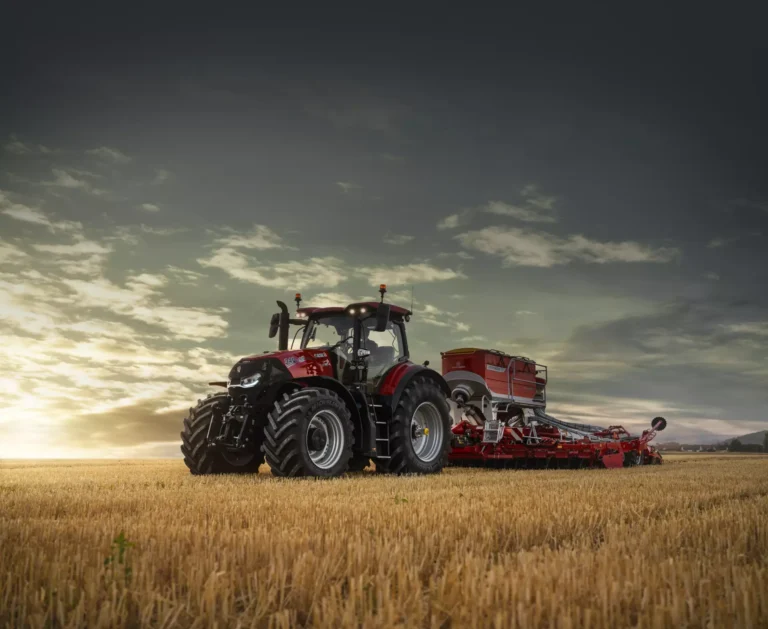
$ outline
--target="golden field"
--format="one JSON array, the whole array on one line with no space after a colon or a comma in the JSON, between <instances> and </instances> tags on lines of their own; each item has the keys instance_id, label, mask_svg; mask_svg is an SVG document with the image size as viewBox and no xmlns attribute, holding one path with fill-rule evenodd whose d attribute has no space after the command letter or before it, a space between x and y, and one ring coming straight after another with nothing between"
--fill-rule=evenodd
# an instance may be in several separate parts
<instances>
[{"instance_id":1,"label":"golden field","mask_svg":"<svg viewBox=\"0 0 768 629\"><path fill-rule=\"evenodd\" d=\"M0 627L508 627L542 628L699 627L768 627L768 455L672 455L663 466L616 470L508 471L449 469L434 477L379 477L369 472L331 481L273 479L265 466L257 477L191 477L181 461L100 461L0 462ZM124 541L112 542L123 531Z\"/></svg>"}]
</instances>

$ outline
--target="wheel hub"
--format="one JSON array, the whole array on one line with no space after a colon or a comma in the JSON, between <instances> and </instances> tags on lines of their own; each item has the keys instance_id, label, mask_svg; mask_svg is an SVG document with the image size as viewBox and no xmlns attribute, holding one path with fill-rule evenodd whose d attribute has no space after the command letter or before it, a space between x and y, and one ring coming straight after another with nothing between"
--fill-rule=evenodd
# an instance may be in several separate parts
<instances>
[{"instance_id":1,"label":"wheel hub","mask_svg":"<svg viewBox=\"0 0 768 629\"><path fill-rule=\"evenodd\" d=\"M338 463L344 451L344 431L342 421L336 413L327 408L316 413L310 420L306 435L307 450L312 463L321 469L329 469Z\"/></svg>"},{"instance_id":2,"label":"wheel hub","mask_svg":"<svg viewBox=\"0 0 768 629\"><path fill-rule=\"evenodd\" d=\"M423 461L429 463L436 459L441 453L443 441L443 424L440 412L432 402L424 402L417 407L412 417L411 426L411 440L415 455Z\"/></svg>"},{"instance_id":3,"label":"wheel hub","mask_svg":"<svg viewBox=\"0 0 768 629\"><path fill-rule=\"evenodd\" d=\"M328 440L327 435L324 430L318 428L314 428L309 432L308 437L308 441L313 451L318 451L323 450L327 444Z\"/></svg>"}]
</instances>

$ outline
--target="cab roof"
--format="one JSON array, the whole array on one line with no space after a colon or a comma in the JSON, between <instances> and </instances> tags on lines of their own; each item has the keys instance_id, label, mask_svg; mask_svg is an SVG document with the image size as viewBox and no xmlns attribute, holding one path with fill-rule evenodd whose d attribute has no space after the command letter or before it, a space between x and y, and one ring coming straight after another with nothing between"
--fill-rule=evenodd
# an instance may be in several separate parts
<instances>
[{"instance_id":1,"label":"cab roof","mask_svg":"<svg viewBox=\"0 0 768 629\"><path fill-rule=\"evenodd\" d=\"M345 307L338 306L328 307L301 307L296 311L308 316L312 314L328 314L335 313L342 314L346 312L350 309L358 310L363 307L372 312L375 312L381 302L369 301L367 302L358 302L350 304ZM389 304L391 315L401 317L412 314L410 310L393 304Z\"/></svg>"}]
</instances>

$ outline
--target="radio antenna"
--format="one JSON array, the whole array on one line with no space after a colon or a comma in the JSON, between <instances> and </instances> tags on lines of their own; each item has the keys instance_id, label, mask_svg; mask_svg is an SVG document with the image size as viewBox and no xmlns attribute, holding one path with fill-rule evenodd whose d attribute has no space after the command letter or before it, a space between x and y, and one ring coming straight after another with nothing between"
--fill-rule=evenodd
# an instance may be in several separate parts
<instances>
[{"instance_id":1,"label":"radio antenna","mask_svg":"<svg viewBox=\"0 0 768 629\"><path fill-rule=\"evenodd\" d=\"M411 291L411 300L410 309L413 314L413 303L414 299L413 298L414 291L414 287L412 284Z\"/></svg>"}]
</instances>

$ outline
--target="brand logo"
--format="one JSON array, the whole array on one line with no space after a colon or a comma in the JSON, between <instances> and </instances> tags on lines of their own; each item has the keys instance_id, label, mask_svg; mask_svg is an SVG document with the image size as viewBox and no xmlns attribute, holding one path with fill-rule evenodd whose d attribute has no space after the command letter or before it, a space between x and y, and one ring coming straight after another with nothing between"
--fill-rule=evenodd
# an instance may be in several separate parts
<instances>
[{"instance_id":1,"label":"brand logo","mask_svg":"<svg viewBox=\"0 0 768 629\"><path fill-rule=\"evenodd\" d=\"M496 366L494 365L486 364L487 369L491 371L498 372L504 372L507 370L503 367Z\"/></svg>"},{"instance_id":2,"label":"brand logo","mask_svg":"<svg viewBox=\"0 0 768 629\"><path fill-rule=\"evenodd\" d=\"M318 359L326 358L326 354L324 353L316 353L315 355L314 353L314 358L320 358Z\"/></svg>"},{"instance_id":3,"label":"brand logo","mask_svg":"<svg viewBox=\"0 0 768 629\"><path fill-rule=\"evenodd\" d=\"M296 364L296 362L297 362L295 357L288 357L284 359L284 364L288 367L290 367Z\"/></svg>"}]
</instances>

